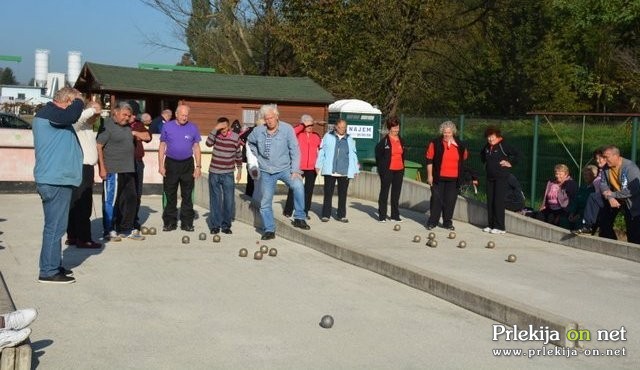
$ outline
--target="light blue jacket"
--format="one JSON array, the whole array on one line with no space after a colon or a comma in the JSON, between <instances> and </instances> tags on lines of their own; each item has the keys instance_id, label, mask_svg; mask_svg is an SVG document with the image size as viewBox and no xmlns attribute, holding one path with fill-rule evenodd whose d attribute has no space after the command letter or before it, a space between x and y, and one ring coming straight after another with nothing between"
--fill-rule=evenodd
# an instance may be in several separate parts
<instances>
[{"instance_id":1,"label":"light blue jacket","mask_svg":"<svg viewBox=\"0 0 640 370\"><path fill-rule=\"evenodd\" d=\"M300 153L297 139L292 126L284 122L279 122L278 128L275 134L272 138L269 155L266 154L267 126L263 125L256 127L247 138L247 142L251 151L258 158L258 166L261 171L271 174L273 174L287 170L291 173L301 173L300 168Z\"/></svg>"},{"instance_id":2,"label":"light blue jacket","mask_svg":"<svg viewBox=\"0 0 640 370\"><path fill-rule=\"evenodd\" d=\"M332 175L334 155L335 155L335 148L337 140L337 137L333 131L324 134L315 167L320 169L321 175ZM351 136L347 134L347 139L349 150L349 161L347 178L355 178L355 175L359 173L359 168L355 141Z\"/></svg>"}]
</instances>

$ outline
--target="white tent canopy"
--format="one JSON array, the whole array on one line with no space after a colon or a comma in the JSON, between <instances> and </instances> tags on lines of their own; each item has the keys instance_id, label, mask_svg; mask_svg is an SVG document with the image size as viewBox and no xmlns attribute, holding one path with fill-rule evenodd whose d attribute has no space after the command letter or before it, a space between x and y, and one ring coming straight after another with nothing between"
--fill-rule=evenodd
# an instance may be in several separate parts
<instances>
[{"instance_id":1,"label":"white tent canopy","mask_svg":"<svg viewBox=\"0 0 640 370\"><path fill-rule=\"evenodd\" d=\"M360 113L381 114L381 111L370 104L364 101L356 99L342 99L344 100L339 100L329 105L328 109L330 113L335 112Z\"/></svg>"}]
</instances>

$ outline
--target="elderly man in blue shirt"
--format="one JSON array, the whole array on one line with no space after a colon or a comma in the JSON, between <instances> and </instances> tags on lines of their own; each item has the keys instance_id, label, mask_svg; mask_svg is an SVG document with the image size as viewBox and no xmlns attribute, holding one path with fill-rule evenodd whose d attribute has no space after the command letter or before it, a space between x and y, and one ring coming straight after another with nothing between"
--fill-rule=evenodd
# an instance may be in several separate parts
<instances>
[{"instance_id":1,"label":"elderly man in blue shirt","mask_svg":"<svg viewBox=\"0 0 640 370\"><path fill-rule=\"evenodd\" d=\"M261 240L275 239L275 224L273 212L273 197L278 179L282 181L293 191L294 199L294 209L292 225L305 230L311 229L305 220L306 216L304 210L304 187L299 166L300 161L298 143L293 129L289 124L279 122L279 111L275 105L263 105L260 110L260 115L265 119L265 125L256 127L249 136L247 140L250 149L257 158L260 171L260 182L262 193L260 212L263 221L264 233Z\"/></svg>"}]
</instances>

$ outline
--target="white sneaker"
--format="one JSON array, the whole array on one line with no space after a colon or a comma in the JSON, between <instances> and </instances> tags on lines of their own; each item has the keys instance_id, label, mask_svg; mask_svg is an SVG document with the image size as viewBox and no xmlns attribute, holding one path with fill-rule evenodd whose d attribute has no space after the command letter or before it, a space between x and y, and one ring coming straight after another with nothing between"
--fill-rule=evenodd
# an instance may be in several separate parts
<instances>
[{"instance_id":1,"label":"white sneaker","mask_svg":"<svg viewBox=\"0 0 640 370\"><path fill-rule=\"evenodd\" d=\"M491 233L493 229L489 227L485 227L482 231L484 232Z\"/></svg>"},{"instance_id":2,"label":"white sneaker","mask_svg":"<svg viewBox=\"0 0 640 370\"><path fill-rule=\"evenodd\" d=\"M19 330L25 328L31 324L35 320L37 316L37 310L30 308L26 308L28 309L23 309L14 311L10 313L3 315L4 319L4 328L0 329L1 330Z\"/></svg>"},{"instance_id":3,"label":"white sneaker","mask_svg":"<svg viewBox=\"0 0 640 370\"><path fill-rule=\"evenodd\" d=\"M506 231L498 229L492 229L490 232L490 233L495 234L506 234Z\"/></svg>"},{"instance_id":4,"label":"white sneaker","mask_svg":"<svg viewBox=\"0 0 640 370\"><path fill-rule=\"evenodd\" d=\"M117 242L121 241L121 238L115 230L111 230L113 231L110 231L108 238L111 241Z\"/></svg>"},{"instance_id":5,"label":"white sneaker","mask_svg":"<svg viewBox=\"0 0 640 370\"><path fill-rule=\"evenodd\" d=\"M142 241L146 239L145 236L140 235L139 233L135 233L136 230L134 230L128 235L121 234L120 237L124 239L131 240Z\"/></svg>"},{"instance_id":6,"label":"white sneaker","mask_svg":"<svg viewBox=\"0 0 640 370\"><path fill-rule=\"evenodd\" d=\"M28 338L31 332L31 328L25 328L20 330L0 330L0 350L6 347L13 347L19 344Z\"/></svg>"}]
</instances>

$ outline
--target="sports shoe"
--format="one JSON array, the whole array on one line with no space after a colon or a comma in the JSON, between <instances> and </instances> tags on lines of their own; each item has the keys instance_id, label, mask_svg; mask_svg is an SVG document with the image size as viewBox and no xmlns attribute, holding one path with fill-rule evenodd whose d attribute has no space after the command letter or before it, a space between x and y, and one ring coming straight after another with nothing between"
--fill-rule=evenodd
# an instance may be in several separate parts
<instances>
[{"instance_id":1,"label":"sports shoe","mask_svg":"<svg viewBox=\"0 0 640 370\"><path fill-rule=\"evenodd\" d=\"M442 227L448 230L453 231L455 230L455 227L452 225L448 226L444 226Z\"/></svg>"},{"instance_id":2,"label":"sports shoe","mask_svg":"<svg viewBox=\"0 0 640 370\"><path fill-rule=\"evenodd\" d=\"M110 241L119 242L121 241L121 237L115 230L111 230L113 231L110 231L107 237L106 238Z\"/></svg>"},{"instance_id":3,"label":"sports shoe","mask_svg":"<svg viewBox=\"0 0 640 370\"><path fill-rule=\"evenodd\" d=\"M140 235L139 232L137 234L134 229L130 234L127 235L121 234L121 238L129 240L142 241L146 239L145 236Z\"/></svg>"},{"instance_id":4,"label":"sports shoe","mask_svg":"<svg viewBox=\"0 0 640 370\"><path fill-rule=\"evenodd\" d=\"M498 229L493 229L489 232L492 234L506 234L506 231Z\"/></svg>"},{"instance_id":5,"label":"sports shoe","mask_svg":"<svg viewBox=\"0 0 640 370\"><path fill-rule=\"evenodd\" d=\"M432 224L427 224L426 226L427 230L431 230L435 228L437 226Z\"/></svg>"},{"instance_id":6,"label":"sports shoe","mask_svg":"<svg viewBox=\"0 0 640 370\"><path fill-rule=\"evenodd\" d=\"M59 272L66 276L71 276L73 275L73 271L65 268L61 266L58 269Z\"/></svg>"},{"instance_id":7,"label":"sports shoe","mask_svg":"<svg viewBox=\"0 0 640 370\"><path fill-rule=\"evenodd\" d=\"M193 225L181 225L181 230L189 232L193 232L195 229Z\"/></svg>"},{"instance_id":8,"label":"sports shoe","mask_svg":"<svg viewBox=\"0 0 640 370\"><path fill-rule=\"evenodd\" d=\"M484 232L491 233L493 229L490 227L485 227L482 231Z\"/></svg>"},{"instance_id":9,"label":"sports shoe","mask_svg":"<svg viewBox=\"0 0 640 370\"><path fill-rule=\"evenodd\" d=\"M261 240L268 240L275 239L275 233L273 232L265 232L261 238Z\"/></svg>"},{"instance_id":10,"label":"sports shoe","mask_svg":"<svg viewBox=\"0 0 640 370\"><path fill-rule=\"evenodd\" d=\"M296 219L291 222L291 224L295 227L305 230L309 230L310 228L310 227L306 222L305 220L300 219Z\"/></svg>"},{"instance_id":11,"label":"sports shoe","mask_svg":"<svg viewBox=\"0 0 640 370\"><path fill-rule=\"evenodd\" d=\"M211 229L210 230L210 234L218 234L220 232L220 228L216 227L215 227Z\"/></svg>"},{"instance_id":12,"label":"sports shoe","mask_svg":"<svg viewBox=\"0 0 640 370\"><path fill-rule=\"evenodd\" d=\"M323 222L328 222L330 220L329 217L322 217L321 220Z\"/></svg>"},{"instance_id":13,"label":"sports shoe","mask_svg":"<svg viewBox=\"0 0 640 370\"><path fill-rule=\"evenodd\" d=\"M77 244L76 243L76 239L72 238L68 238L70 239L66 239L64 244L68 246L73 245Z\"/></svg>"},{"instance_id":14,"label":"sports shoe","mask_svg":"<svg viewBox=\"0 0 640 370\"><path fill-rule=\"evenodd\" d=\"M92 241L88 241L86 242L78 242L76 243L76 247L82 249L98 249L103 247L103 244Z\"/></svg>"},{"instance_id":15,"label":"sports shoe","mask_svg":"<svg viewBox=\"0 0 640 370\"><path fill-rule=\"evenodd\" d=\"M31 333L31 328L25 328L20 330L0 330L0 350L7 347L13 347L19 344L28 338Z\"/></svg>"},{"instance_id":16,"label":"sports shoe","mask_svg":"<svg viewBox=\"0 0 640 370\"><path fill-rule=\"evenodd\" d=\"M583 234L593 235L593 230L590 226L586 226L586 225L576 230L572 230L571 233L578 235Z\"/></svg>"},{"instance_id":17,"label":"sports shoe","mask_svg":"<svg viewBox=\"0 0 640 370\"><path fill-rule=\"evenodd\" d=\"M390 218L390 220L395 222L400 223L404 221L399 217L395 218Z\"/></svg>"},{"instance_id":18,"label":"sports shoe","mask_svg":"<svg viewBox=\"0 0 640 370\"><path fill-rule=\"evenodd\" d=\"M4 328L0 329L1 330L19 330L25 328L31 324L35 320L37 316L37 311L32 308L23 309L14 311L10 313L3 315L4 319Z\"/></svg>"},{"instance_id":19,"label":"sports shoe","mask_svg":"<svg viewBox=\"0 0 640 370\"><path fill-rule=\"evenodd\" d=\"M232 234L232 230L229 228L222 228L221 232L227 234Z\"/></svg>"},{"instance_id":20,"label":"sports shoe","mask_svg":"<svg viewBox=\"0 0 640 370\"><path fill-rule=\"evenodd\" d=\"M41 283L62 284L67 284L74 283L75 281L74 277L64 275L64 274L59 272L59 273L49 277L44 277L40 276L37 280Z\"/></svg>"},{"instance_id":21,"label":"sports shoe","mask_svg":"<svg viewBox=\"0 0 640 370\"><path fill-rule=\"evenodd\" d=\"M172 231L177 229L177 225L173 224L163 225L163 231L167 232Z\"/></svg>"},{"instance_id":22,"label":"sports shoe","mask_svg":"<svg viewBox=\"0 0 640 370\"><path fill-rule=\"evenodd\" d=\"M339 218L338 221L345 223L349 223L349 220L345 217L341 218Z\"/></svg>"}]
</instances>

